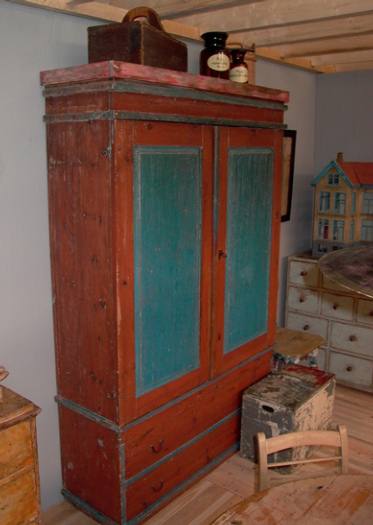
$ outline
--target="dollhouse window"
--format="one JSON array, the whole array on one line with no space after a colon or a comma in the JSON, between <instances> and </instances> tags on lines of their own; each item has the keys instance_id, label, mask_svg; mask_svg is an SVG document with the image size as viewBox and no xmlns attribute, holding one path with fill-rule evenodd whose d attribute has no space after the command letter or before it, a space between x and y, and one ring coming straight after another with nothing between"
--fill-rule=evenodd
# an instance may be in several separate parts
<instances>
[{"instance_id":1,"label":"dollhouse window","mask_svg":"<svg viewBox=\"0 0 373 525\"><path fill-rule=\"evenodd\" d=\"M334 241L343 242L344 238L344 221L333 220L333 239Z\"/></svg>"},{"instance_id":2,"label":"dollhouse window","mask_svg":"<svg viewBox=\"0 0 373 525\"><path fill-rule=\"evenodd\" d=\"M354 240L355 234L355 221L356 220L352 219L350 225L350 239L348 240L352 241Z\"/></svg>"},{"instance_id":3,"label":"dollhouse window","mask_svg":"<svg viewBox=\"0 0 373 525\"><path fill-rule=\"evenodd\" d=\"M361 224L361 229L360 240L367 241L373 241L373 220L370 220L362 219Z\"/></svg>"},{"instance_id":4,"label":"dollhouse window","mask_svg":"<svg viewBox=\"0 0 373 525\"><path fill-rule=\"evenodd\" d=\"M336 194L335 192L334 208L334 212L339 215L345 215L346 209L346 194L344 193L337 192Z\"/></svg>"},{"instance_id":5,"label":"dollhouse window","mask_svg":"<svg viewBox=\"0 0 373 525\"><path fill-rule=\"evenodd\" d=\"M352 201L351 210L351 214L355 214L356 212L357 193L355 191L352 195Z\"/></svg>"},{"instance_id":6,"label":"dollhouse window","mask_svg":"<svg viewBox=\"0 0 373 525\"><path fill-rule=\"evenodd\" d=\"M321 239L328 239L329 225L329 220L327 219L319 219L318 222L318 238Z\"/></svg>"},{"instance_id":7,"label":"dollhouse window","mask_svg":"<svg viewBox=\"0 0 373 525\"><path fill-rule=\"evenodd\" d=\"M369 214L369 215L373 214L373 193L369 193L365 192L363 195L363 199L362 212L364 214Z\"/></svg>"},{"instance_id":8,"label":"dollhouse window","mask_svg":"<svg viewBox=\"0 0 373 525\"><path fill-rule=\"evenodd\" d=\"M321 212L326 213L330 211L330 192L321 191L320 193L319 204L319 212Z\"/></svg>"},{"instance_id":9,"label":"dollhouse window","mask_svg":"<svg viewBox=\"0 0 373 525\"><path fill-rule=\"evenodd\" d=\"M327 186L339 187L339 174L337 174L329 173L327 177Z\"/></svg>"}]
</instances>

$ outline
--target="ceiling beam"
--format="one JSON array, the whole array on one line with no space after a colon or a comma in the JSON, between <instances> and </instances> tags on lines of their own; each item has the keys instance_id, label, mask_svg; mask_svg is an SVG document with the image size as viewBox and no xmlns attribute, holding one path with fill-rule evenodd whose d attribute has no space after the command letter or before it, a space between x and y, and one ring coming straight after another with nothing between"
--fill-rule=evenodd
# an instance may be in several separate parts
<instances>
[{"instance_id":1,"label":"ceiling beam","mask_svg":"<svg viewBox=\"0 0 373 525\"><path fill-rule=\"evenodd\" d=\"M358 51L354 52L326 54L321 56L309 57L310 60L313 66L330 65L338 65L356 63L373 62L373 50L365 50L363 51Z\"/></svg>"},{"instance_id":2,"label":"ceiling beam","mask_svg":"<svg viewBox=\"0 0 373 525\"><path fill-rule=\"evenodd\" d=\"M156 11L161 18L177 18L184 15L196 14L203 12L243 5L243 4L259 2L264 0L190 0L186 1L170 0L146 0L146 6ZM144 5L144 0L108 0L109 5L130 9Z\"/></svg>"},{"instance_id":3,"label":"ceiling beam","mask_svg":"<svg viewBox=\"0 0 373 525\"><path fill-rule=\"evenodd\" d=\"M256 56L263 59L276 62L281 64L298 68L314 72L315 73L330 73L335 72L335 68L333 66L327 65L314 66L309 59L304 58L300 58L284 59L278 51L274 49L270 48L261 48L256 50Z\"/></svg>"},{"instance_id":4,"label":"ceiling beam","mask_svg":"<svg viewBox=\"0 0 373 525\"><path fill-rule=\"evenodd\" d=\"M217 30L231 32L241 32L266 27L272 27L325 20L332 20L353 15L373 13L373 0L355 0L351 1L341 0L326 0L322 1L308 0L298 0L296 8L293 1L277 0L265 0L261 2L252 3L227 9L221 9L211 12L179 17L178 20L183 23L200 28L201 32Z\"/></svg>"},{"instance_id":5,"label":"ceiling beam","mask_svg":"<svg viewBox=\"0 0 373 525\"><path fill-rule=\"evenodd\" d=\"M84 17L107 22L121 22L127 12L127 10L96 1L92 1L81 3L72 3L72 5L66 3L66 0L7 0L9 1L26 5L43 8L60 12L71 15ZM166 32L183 38L200 41L199 31L197 27L192 27L173 21L163 20L162 24Z\"/></svg>"},{"instance_id":6,"label":"ceiling beam","mask_svg":"<svg viewBox=\"0 0 373 525\"><path fill-rule=\"evenodd\" d=\"M354 17L341 18L337 20L331 20L305 23L289 26L275 27L270 29L264 28L257 30L240 33L236 33L236 37L251 44L254 43L258 46L268 46L303 41L303 42L320 39L343 36L349 36L368 33L372 31L373 27L373 14L367 14Z\"/></svg>"},{"instance_id":7,"label":"ceiling beam","mask_svg":"<svg viewBox=\"0 0 373 525\"><path fill-rule=\"evenodd\" d=\"M313 56L344 52L360 51L364 50L373 49L373 33L366 35L361 35L332 39L325 39L321 40L295 43L276 46L276 48L281 54L282 58L289 58Z\"/></svg>"},{"instance_id":8,"label":"ceiling beam","mask_svg":"<svg viewBox=\"0 0 373 525\"><path fill-rule=\"evenodd\" d=\"M335 72L342 72L351 71L362 70L373 69L373 61L369 61L371 62L355 63L347 64L343 64L335 66Z\"/></svg>"}]
</instances>

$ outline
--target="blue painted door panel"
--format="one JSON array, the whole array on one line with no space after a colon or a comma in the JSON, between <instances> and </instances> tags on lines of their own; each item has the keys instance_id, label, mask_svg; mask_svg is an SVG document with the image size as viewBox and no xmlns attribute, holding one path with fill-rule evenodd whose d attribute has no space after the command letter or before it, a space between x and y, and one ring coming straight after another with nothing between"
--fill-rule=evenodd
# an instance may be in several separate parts
<instances>
[{"instance_id":1,"label":"blue painted door panel","mask_svg":"<svg viewBox=\"0 0 373 525\"><path fill-rule=\"evenodd\" d=\"M227 219L225 298L224 333L224 355L267 332L268 319L268 302L270 271L273 171L273 150L269 148L229 148L228 161Z\"/></svg>"},{"instance_id":2,"label":"blue painted door panel","mask_svg":"<svg viewBox=\"0 0 373 525\"><path fill-rule=\"evenodd\" d=\"M201 149L196 147L139 146L134 148L134 233L135 255L135 326L136 348L136 395L140 396L181 376L199 367L200 299L202 194Z\"/></svg>"}]
</instances>

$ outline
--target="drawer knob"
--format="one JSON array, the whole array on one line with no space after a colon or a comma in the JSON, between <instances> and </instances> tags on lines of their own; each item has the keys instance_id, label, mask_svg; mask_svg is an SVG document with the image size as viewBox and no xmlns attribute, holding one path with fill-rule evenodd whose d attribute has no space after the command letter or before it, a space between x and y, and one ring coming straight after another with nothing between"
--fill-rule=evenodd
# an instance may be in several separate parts
<instances>
[{"instance_id":1,"label":"drawer knob","mask_svg":"<svg viewBox=\"0 0 373 525\"><path fill-rule=\"evenodd\" d=\"M301 303L305 302L305 297L301 296L300 295L299 302Z\"/></svg>"},{"instance_id":2,"label":"drawer knob","mask_svg":"<svg viewBox=\"0 0 373 525\"><path fill-rule=\"evenodd\" d=\"M354 334L350 336L349 339L351 342L356 341L357 341L357 339L356 334L355 336Z\"/></svg>"},{"instance_id":3,"label":"drawer knob","mask_svg":"<svg viewBox=\"0 0 373 525\"><path fill-rule=\"evenodd\" d=\"M335 310L337 310L339 308L339 304L338 303L334 303L333 308Z\"/></svg>"},{"instance_id":4,"label":"drawer knob","mask_svg":"<svg viewBox=\"0 0 373 525\"><path fill-rule=\"evenodd\" d=\"M351 372L353 369L354 368L350 365L346 367L346 370L349 372Z\"/></svg>"},{"instance_id":5,"label":"drawer knob","mask_svg":"<svg viewBox=\"0 0 373 525\"><path fill-rule=\"evenodd\" d=\"M159 453L161 451L163 443L163 440L160 440L159 442L159 446L157 450L152 444L150 447L151 451L152 449L154 453Z\"/></svg>"},{"instance_id":6,"label":"drawer knob","mask_svg":"<svg viewBox=\"0 0 373 525\"><path fill-rule=\"evenodd\" d=\"M159 488L156 488L154 485L154 484L150 487L152 488L154 492L159 492L161 491L163 487L164 481L165 480L161 479Z\"/></svg>"},{"instance_id":7,"label":"drawer knob","mask_svg":"<svg viewBox=\"0 0 373 525\"><path fill-rule=\"evenodd\" d=\"M222 258L226 259L227 258L227 254L222 250L219 250L218 253L218 259L220 260Z\"/></svg>"},{"instance_id":8,"label":"drawer knob","mask_svg":"<svg viewBox=\"0 0 373 525\"><path fill-rule=\"evenodd\" d=\"M303 329L304 331L308 331L310 329L310 325L306 324L307 325L304 325Z\"/></svg>"},{"instance_id":9,"label":"drawer knob","mask_svg":"<svg viewBox=\"0 0 373 525\"><path fill-rule=\"evenodd\" d=\"M308 272L304 270L303 271L302 270L300 274L301 276L305 276L309 273Z\"/></svg>"}]
</instances>

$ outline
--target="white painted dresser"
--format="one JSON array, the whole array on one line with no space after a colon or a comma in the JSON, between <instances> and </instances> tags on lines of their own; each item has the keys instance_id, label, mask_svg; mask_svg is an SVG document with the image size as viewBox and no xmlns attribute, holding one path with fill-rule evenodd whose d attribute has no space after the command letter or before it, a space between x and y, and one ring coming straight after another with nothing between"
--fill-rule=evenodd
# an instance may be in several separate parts
<instances>
[{"instance_id":1,"label":"white painted dresser","mask_svg":"<svg viewBox=\"0 0 373 525\"><path fill-rule=\"evenodd\" d=\"M319 348L318 362L319 368L336 375L338 381L366 390L373 391L373 301L362 295L349 291L333 282L322 274L318 267L318 258L312 257L311 252L306 252L288 258L288 271L285 324L286 328L317 334L323 337L327 342Z\"/></svg>"}]
</instances>

